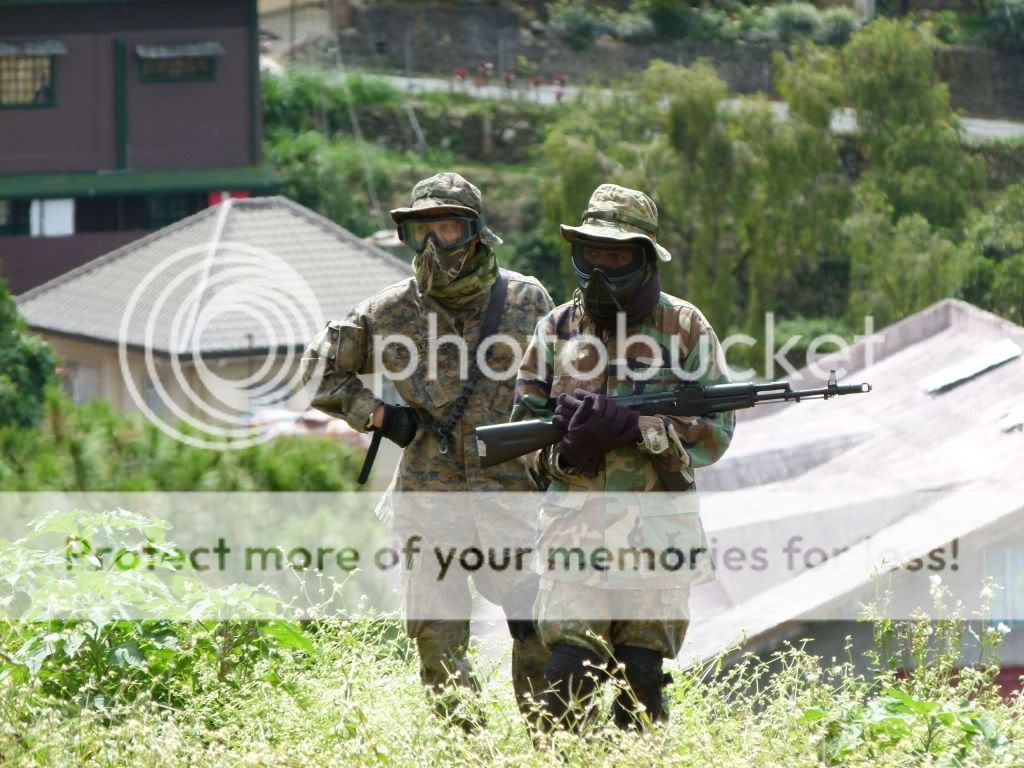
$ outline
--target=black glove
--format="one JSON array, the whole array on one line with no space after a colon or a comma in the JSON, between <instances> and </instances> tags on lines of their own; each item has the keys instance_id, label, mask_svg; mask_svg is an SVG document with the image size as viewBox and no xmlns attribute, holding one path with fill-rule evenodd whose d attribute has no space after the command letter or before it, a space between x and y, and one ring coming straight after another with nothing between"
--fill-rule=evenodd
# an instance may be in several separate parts
<instances>
[{"instance_id":1,"label":"black glove","mask_svg":"<svg viewBox=\"0 0 1024 768\"><path fill-rule=\"evenodd\" d=\"M607 397L577 389L573 399L566 395L559 396L559 404L571 408L571 399L581 402L568 424L567 430L559 444L559 453L568 464L593 473L598 460L609 452L620 447L637 444L642 438L639 426L639 414L627 408L620 407Z\"/></svg>"},{"instance_id":2,"label":"black glove","mask_svg":"<svg viewBox=\"0 0 1024 768\"><path fill-rule=\"evenodd\" d=\"M420 422L413 408L406 406L397 406L383 403L384 412L381 426L375 429L384 437L404 448L412 441L416 434Z\"/></svg>"}]
</instances>

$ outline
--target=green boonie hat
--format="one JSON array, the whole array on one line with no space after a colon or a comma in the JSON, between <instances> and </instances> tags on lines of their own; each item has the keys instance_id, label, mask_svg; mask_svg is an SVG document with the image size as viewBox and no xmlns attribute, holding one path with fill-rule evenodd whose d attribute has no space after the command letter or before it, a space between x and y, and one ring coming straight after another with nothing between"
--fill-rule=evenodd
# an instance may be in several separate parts
<instances>
[{"instance_id":1,"label":"green boonie hat","mask_svg":"<svg viewBox=\"0 0 1024 768\"><path fill-rule=\"evenodd\" d=\"M418 182L413 188L410 206L391 210L390 213L397 225L406 220L426 214L435 215L451 214L478 217L481 221L481 240L492 247L504 242L483 223L481 192L477 187L455 172L442 172Z\"/></svg>"},{"instance_id":2,"label":"green boonie hat","mask_svg":"<svg viewBox=\"0 0 1024 768\"><path fill-rule=\"evenodd\" d=\"M643 192L612 184L602 184L593 193L579 226L560 225L562 237L571 243L578 234L590 238L616 241L641 240L649 243L661 261L671 261L671 253L656 242L658 231L658 214L656 204Z\"/></svg>"}]
</instances>

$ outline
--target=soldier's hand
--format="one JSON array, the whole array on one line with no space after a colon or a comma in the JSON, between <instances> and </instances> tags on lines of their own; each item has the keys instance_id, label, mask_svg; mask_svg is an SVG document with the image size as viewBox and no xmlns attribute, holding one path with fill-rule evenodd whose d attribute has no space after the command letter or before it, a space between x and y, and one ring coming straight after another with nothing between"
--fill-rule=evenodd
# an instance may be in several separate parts
<instances>
[{"instance_id":1,"label":"soldier's hand","mask_svg":"<svg viewBox=\"0 0 1024 768\"><path fill-rule=\"evenodd\" d=\"M582 400L567 393L561 393L558 398L556 406L552 420L552 424L564 432L568 430L570 422L582 403Z\"/></svg>"},{"instance_id":2,"label":"soldier's hand","mask_svg":"<svg viewBox=\"0 0 1024 768\"><path fill-rule=\"evenodd\" d=\"M401 447L406 447L414 438L419 425L419 421L413 408L405 406L397 406L383 403L383 419L380 427L376 428L382 436L391 440Z\"/></svg>"},{"instance_id":3,"label":"soldier's hand","mask_svg":"<svg viewBox=\"0 0 1024 768\"><path fill-rule=\"evenodd\" d=\"M573 399L580 402L569 422L567 430L559 444L559 451L564 460L578 468L592 470L597 461L607 453L617 448L629 445L636 445L642 438L639 426L639 414L629 409L620 407L605 396L577 389ZM565 401L566 408L571 407L571 402Z\"/></svg>"}]
</instances>

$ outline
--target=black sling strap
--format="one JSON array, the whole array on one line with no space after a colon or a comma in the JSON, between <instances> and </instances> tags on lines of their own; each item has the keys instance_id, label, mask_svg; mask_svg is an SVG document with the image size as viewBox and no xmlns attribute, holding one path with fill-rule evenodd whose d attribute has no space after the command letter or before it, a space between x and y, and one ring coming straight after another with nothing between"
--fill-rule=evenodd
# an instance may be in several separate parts
<instances>
[{"instance_id":1,"label":"black sling strap","mask_svg":"<svg viewBox=\"0 0 1024 768\"><path fill-rule=\"evenodd\" d=\"M453 430L462 417L481 373L477 360L477 350L484 341L497 332L506 301L508 288L508 276L505 270L499 269L498 276L491 288L488 303L477 346L473 353L469 371L461 393L444 424L426 422L419 416L421 425L436 436L439 442L439 450L443 455L448 452L453 434ZM380 445L381 435L380 430L374 430L370 445L358 478L358 482L361 486L367 482Z\"/></svg>"},{"instance_id":2,"label":"black sling strap","mask_svg":"<svg viewBox=\"0 0 1024 768\"><path fill-rule=\"evenodd\" d=\"M505 270L499 269L498 275L491 289L485 316L481 328L477 348L473 350L468 375L461 392L444 424L433 423L425 425L438 439L440 452L445 455L450 447L454 429L463 416L469 400L481 375L481 371L477 361L477 350L486 340L497 332L506 302L508 289L508 276Z\"/></svg>"}]
</instances>

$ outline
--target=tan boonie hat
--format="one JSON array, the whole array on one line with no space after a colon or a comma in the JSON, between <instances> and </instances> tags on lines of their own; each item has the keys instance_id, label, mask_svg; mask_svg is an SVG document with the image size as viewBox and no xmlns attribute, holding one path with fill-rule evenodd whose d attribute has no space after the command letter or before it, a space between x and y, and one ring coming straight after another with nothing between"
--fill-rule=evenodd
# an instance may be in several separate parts
<instances>
[{"instance_id":1,"label":"tan boonie hat","mask_svg":"<svg viewBox=\"0 0 1024 768\"><path fill-rule=\"evenodd\" d=\"M418 182L413 188L410 206L391 210L390 214L397 225L408 219L424 215L442 215L446 213L478 217L481 222L480 240L492 246L498 245L504 242L484 224L482 212L482 199L479 189L460 175L452 172L442 172Z\"/></svg>"},{"instance_id":2,"label":"tan boonie hat","mask_svg":"<svg viewBox=\"0 0 1024 768\"><path fill-rule=\"evenodd\" d=\"M602 184L594 191L579 226L560 225L561 235L571 243L577 234L591 238L617 241L638 240L649 242L661 261L670 261L672 257L669 251L657 243L658 225L658 214L656 204L643 192L611 184Z\"/></svg>"}]
</instances>

